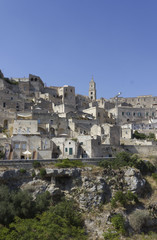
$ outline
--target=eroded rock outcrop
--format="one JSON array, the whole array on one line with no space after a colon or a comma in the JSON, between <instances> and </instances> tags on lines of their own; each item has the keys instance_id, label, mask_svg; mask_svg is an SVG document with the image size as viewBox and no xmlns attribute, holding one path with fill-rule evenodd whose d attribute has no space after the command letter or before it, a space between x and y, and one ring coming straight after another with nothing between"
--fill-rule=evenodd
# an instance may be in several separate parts
<instances>
[{"instance_id":1,"label":"eroded rock outcrop","mask_svg":"<svg viewBox=\"0 0 157 240\"><path fill-rule=\"evenodd\" d=\"M27 171L22 173L20 170L9 170L0 172L0 182L12 186L27 190L32 193L34 198L39 194L44 192L49 191L52 197L66 196L70 198L74 198L79 204L81 208L85 210L88 209L88 210L99 206L104 203L109 202L114 193L119 190L124 191L130 190L134 193L141 194L144 190L146 182L142 177L139 171L133 168L128 168L121 170L101 169L99 168L94 170L89 167L85 168L61 168L63 169L55 168L46 168L46 173L43 180L40 175L40 170L35 170L35 178L32 177L32 170Z\"/></svg>"}]
</instances>

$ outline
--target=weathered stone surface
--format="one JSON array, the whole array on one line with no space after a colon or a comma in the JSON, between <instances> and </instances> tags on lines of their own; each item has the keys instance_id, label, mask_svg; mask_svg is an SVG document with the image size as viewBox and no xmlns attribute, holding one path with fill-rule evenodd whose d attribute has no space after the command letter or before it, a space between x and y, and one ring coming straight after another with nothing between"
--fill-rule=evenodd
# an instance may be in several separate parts
<instances>
[{"instance_id":1,"label":"weathered stone surface","mask_svg":"<svg viewBox=\"0 0 157 240\"><path fill-rule=\"evenodd\" d=\"M82 177L82 184L80 188L78 188L78 191L76 199L79 203L81 208L86 209L90 209L98 206L106 201L110 198L110 190L104 179L100 177L90 178L92 177Z\"/></svg>"},{"instance_id":2,"label":"weathered stone surface","mask_svg":"<svg viewBox=\"0 0 157 240\"><path fill-rule=\"evenodd\" d=\"M64 169L56 168L46 168L46 172L45 181L40 179L40 170L36 168L35 173L36 175L34 179L32 177L32 170L28 171L25 173L21 173L20 170L9 170L0 172L0 179L1 183L10 184L20 187L21 185L21 189L26 189L32 193L34 197L38 194L48 190L52 196L59 196L63 195L70 196L77 200L81 208L85 209L89 209L100 206L102 203L110 201L115 192L119 190L124 191L130 190L135 193L140 194L143 192L145 185L146 181L142 177L139 171L133 168L129 168L121 170L108 170L96 171L93 173L91 168L87 168L83 169L79 168L62 168Z\"/></svg>"},{"instance_id":3,"label":"weathered stone surface","mask_svg":"<svg viewBox=\"0 0 157 240\"><path fill-rule=\"evenodd\" d=\"M63 176L76 177L80 175L82 170L78 168L67 168L69 169L65 168L59 169L54 169L46 168L46 171L47 175L54 177L59 176Z\"/></svg>"},{"instance_id":4,"label":"weathered stone surface","mask_svg":"<svg viewBox=\"0 0 157 240\"><path fill-rule=\"evenodd\" d=\"M132 168L129 168L125 173L124 175L124 179L127 185L128 190L130 190L135 193L140 194L143 192L146 182L146 180L142 178L142 177L139 171Z\"/></svg>"},{"instance_id":5,"label":"weathered stone surface","mask_svg":"<svg viewBox=\"0 0 157 240\"><path fill-rule=\"evenodd\" d=\"M22 190L26 190L31 193L32 193L34 199L35 198L36 198L37 195L45 192L47 187L48 187L48 183L45 181L38 179L39 180L34 180L27 183L24 183L21 187Z\"/></svg>"}]
</instances>

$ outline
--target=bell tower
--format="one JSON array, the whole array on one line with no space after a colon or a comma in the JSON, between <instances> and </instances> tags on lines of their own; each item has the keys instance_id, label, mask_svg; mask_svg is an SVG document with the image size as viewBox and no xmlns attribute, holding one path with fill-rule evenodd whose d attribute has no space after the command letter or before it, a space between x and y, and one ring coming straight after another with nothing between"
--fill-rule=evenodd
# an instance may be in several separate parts
<instances>
[{"instance_id":1,"label":"bell tower","mask_svg":"<svg viewBox=\"0 0 157 240\"><path fill-rule=\"evenodd\" d=\"M96 84L93 79L93 76L89 84L89 98L93 101L97 100L96 99Z\"/></svg>"}]
</instances>

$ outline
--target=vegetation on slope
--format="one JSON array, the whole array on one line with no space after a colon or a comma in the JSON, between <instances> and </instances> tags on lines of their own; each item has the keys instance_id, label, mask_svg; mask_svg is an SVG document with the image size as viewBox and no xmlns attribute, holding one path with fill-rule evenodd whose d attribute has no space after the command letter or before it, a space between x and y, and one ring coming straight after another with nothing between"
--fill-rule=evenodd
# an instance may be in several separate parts
<instances>
[{"instance_id":1,"label":"vegetation on slope","mask_svg":"<svg viewBox=\"0 0 157 240\"><path fill-rule=\"evenodd\" d=\"M4 186L0 186L0 240L25 240L30 239L43 240L68 240L72 239L77 240L85 240L86 238L84 226L84 222L80 212L75 202L71 200L68 201L64 199L57 204L52 206L53 202L51 200L50 194L46 192L37 196L36 200L33 200L31 196L27 192L23 191L9 191L8 187Z\"/></svg>"},{"instance_id":2,"label":"vegetation on slope","mask_svg":"<svg viewBox=\"0 0 157 240\"><path fill-rule=\"evenodd\" d=\"M138 156L139 155L133 154L133 155L129 153L125 152L121 152L117 154L115 159L113 160L102 160L99 164L99 166L106 168L109 168L118 169L118 168L127 166L134 167L140 170L140 172L144 175L152 173L154 173L156 169L154 165L149 161L145 161L140 159Z\"/></svg>"}]
</instances>

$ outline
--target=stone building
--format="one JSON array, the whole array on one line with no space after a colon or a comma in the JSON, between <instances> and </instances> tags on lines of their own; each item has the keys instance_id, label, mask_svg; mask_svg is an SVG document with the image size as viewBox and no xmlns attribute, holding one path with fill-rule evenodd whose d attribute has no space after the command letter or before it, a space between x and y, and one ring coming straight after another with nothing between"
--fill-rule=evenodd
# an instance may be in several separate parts
<instances>
[{"instance_id":1,"label":"stone building","mask_svg":"<svg viewBox=\"0 0 157 240\"><path fill-rule=\"evenodd\" d=\"M62 158L77 158L78 156L78 142L72 139L70 139L66 137L60 137L56 138L56 137L52 139L53 143L53 154L52 152L53 157Z\"/></svg>"},{"instance_id":2,"label":"stone building","mask_svg":"<svg viewBox=\"0 0 157 240\"><path fill-rule=\"evenodd\" d=\"M96 84L93 79L93 76L89 84L89 98L93 101L97 100L96 99Z\"/></svg>"},{"instance_id":3,"label":"stone building","mask_svg":"<svg viewBox=\"0 0 157 240\"><path fill-rule=\"evenodd\" d=\"M156 108L157 106L157 98L156 96L148 95L143 95L145 96L131 97L126 98L120 97L118 98L118 102L121 103L125 103L130 104L132 107L137 108L135 107L151 108ZM110 101L115 102L115 99L110 99Z\"/></svg>"},{"instance_id":4,"label":"stone building","mask_svg":"<svg viewBox=\"0 0 157 240\"><path fill-rule=\"evenodd\" d=\"M110 109L109 112L110 114L111 112L113 116L116 120L118 125L122 125L128 123L137 121L139 122L144 120L148 120L156 117L156 109L154 108L144 108L140 107L136 108L124 106L119 106L116 108Z\"/></svg>"},{"instance_id":5,"label":"stone building","mask_svg":"<svg viewBox=\"0 0 157 240\"><path fill-rule=\"evenodd\" d=\"M89 96L75 95L75 87L66 85L62 87L45 87L43 82L40 77L30 74L28 78L5 78L1 73L0 78L0 111L3 113L0 117L0 126L1 132L5 129L7 129L7 133L10 138L11 147L10 151L9 158L21 159L25 158L24 153L27 149L30 153L29 158L36 159L48 159L54 157L74 158L75 157L99 157L104 155L105 149L102 145L118 145L120 137L119 134L119 127L115 125L115 121L112 116L112 112L108 112L114 109L115 104L104 98L96 99L96 85L93 79L90 81L89 88ZM12 116L8 114L13 114ZM105 125L107 123L110 125Z\"/></svg>"}]
</instances>

